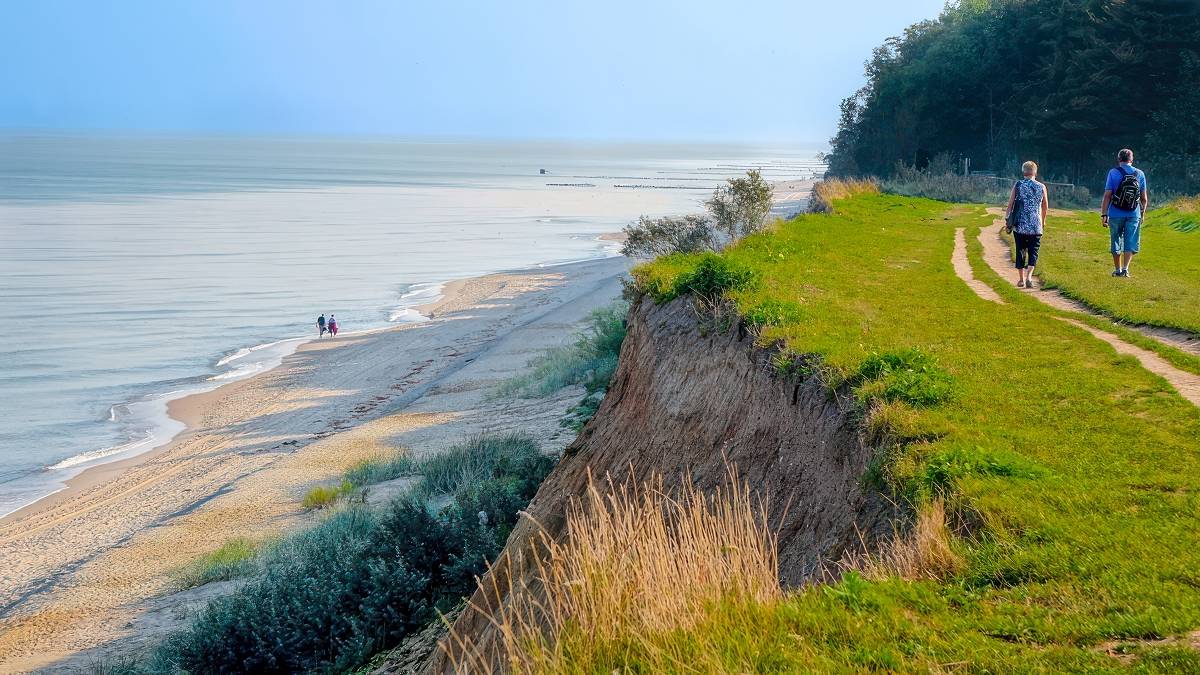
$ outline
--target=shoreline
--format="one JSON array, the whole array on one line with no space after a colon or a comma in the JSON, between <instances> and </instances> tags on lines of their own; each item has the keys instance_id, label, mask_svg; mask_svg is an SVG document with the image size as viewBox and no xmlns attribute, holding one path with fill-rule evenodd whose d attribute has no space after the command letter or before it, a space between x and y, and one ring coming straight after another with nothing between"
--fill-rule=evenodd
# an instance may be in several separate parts
<instances>
[{"instance_id":1,"label":"shoreline","mask_svg":"<svg viewBox=\"0 0 1200 675\"><path fill-rule=\"evenodd\" d=\"M437 453L479 432L529 431L549 452L563 447L575 436L559 424L561 416L583 396L581 387L568 387L542 400L496 398L492 393L499 382L524 372L528 358L569 341L593 310L619 298L630 261L614 252L620 233L608 233L595 240L608 245L592 258L450 280L440 285L439 297L409 308L427 318L340 335L334 340L307 339L272 368L167 402L168 415L186 427L161 447L83 469L64 488L0 518L0 561L7 569L0 577L0 671L85 671L96 659L127 658L182 626L220 584L181 591L175 582L177 571L235 537L262 542L313 522L318 516L301 505L308 488L335 481L355 462L387 452ZM388 491L382 486L372 489L372 500L387 499Z\"/></svg>"},{"instance_id":2,"label":"shoreline","mask_svg":"<svg viewBox=\"0 0 1200 675\"><path fill-rule=\"evenodd\" d=\"M490 395L498 382L521 373L531 355L567 342L593 309L618 298L628 259L613 256L567 265L461 279L430 307L436 319L333 340L310 341L275 369L176 401L172 414L189 422L189 428L161 449L97 467L20 517L0 520L0 560L7 569L0 582L0 671L48 668L86 671L86 664L103 645L144 645L187 617L195 597L175 586L173 572L233 538L270 539L320 517L302 506L303 495L312 485L334 483L353 462L403 447L415 453L437 453L473 434L489 431L529 431L551 452L567 443L571 435L558 424L561 415L583 395L573 387L538 401L498 399ZM372 489L372 499L385 498L384 488Z\"/></svg>"},{"instance_id":3,"label":"shoreline","mask_svg":"<svg viewBox=\"0 0 1200 675\"><path fill-rule=\"evenodd\" d=\"M193 391L173 395L168 393L146 398L146 402L163 401L166 421L182 424L180 428L152 447L132 453L119 450L110 454L80 461L82 468L56 466L96 451L86 451L42 468L41 471L76 470L58 482L56 488L0 516L0 526L37 514L72 498L78 493L111 479L123 471L161 454L190 433L203 417L204 406L219 398L221 391L267 374L283 366L289 357L304 350L322 338L287 337L256 345L234 348L215 365L225 365L252 354L258 350L288 343L295 343L294 348L281 354L271 366L222 382L220 378L236 370L207 375ZM493 271L485 274L439 282L422 282L418 284L437 289L435 296L421 304L402 306L398 311L415 313L421 318L406 320L390 320L387 325L342 333L339 338L346 339L401 329L407 326L435 319L438 313L456 305L457 298L469 284L499 274L530 274L552 267L565 266L618 257L619 253L611 245L622 233L603 233L594 240L605 245L594 257L550 263L537 263L521 268ZM148 432L151 438L165 426L160 421ZM122 444L116 448L141 442L135 439ZM203 383L211 383L216 386L205 387Z\"/></svg>"}]
</instances>

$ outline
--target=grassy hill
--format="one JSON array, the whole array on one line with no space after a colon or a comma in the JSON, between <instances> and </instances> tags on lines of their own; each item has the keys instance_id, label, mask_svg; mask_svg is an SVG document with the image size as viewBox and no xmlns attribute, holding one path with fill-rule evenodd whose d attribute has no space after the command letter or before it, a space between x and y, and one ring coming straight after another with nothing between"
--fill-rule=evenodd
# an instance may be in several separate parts
<instances>
[{"instance_id":1,"label":"grassy hill","mask_svg":"<svg viewBox=\"0 0 1200 675\"><path fill-rule=\"evenodd\" d=\"M636 287L658 302L692 292L731 302L764 342L784 345L778 368L780 377L822 377L830 389L857 399L866 434L878 441L880 460L863 480L876 481L930 524L912 535L947 540L936 565L923 563L921 550L906 567L885 559L849 561L840 581L761 601L732 593L711 603L704 618L661 631L602 641L567 624L551 651L570 655L569 672L790 672L805 670L855 671L872 668L897 671L1138 670L1163 672L1200 671L1195 632L1200 628L1200 556L1195 525L1200 514L1200 412L1168 384L1080 328L1055 319L1056 312L1010 289L982 262L976 234L993 219L982 208L880 194L864 194L837 202L834 214L802 216L769 233L748 237L721 255L667 256L635 270ZM973 273L999 290L1007 304L985 302L954 275L950 262L956 228L966 228ZM1164 263L1155 273L1148 256L1143 277L1198 295L1200 280ZM1053 247L1045 253L1051 278L1065 288L1072 283L1064 251ZM1097 294L1095 304L1134 316L1136 302ZM1187 316L1187 301L1165 303L1157 316ZM916 543L936 550L936 540Z\"/></svg>"}]
</instances>

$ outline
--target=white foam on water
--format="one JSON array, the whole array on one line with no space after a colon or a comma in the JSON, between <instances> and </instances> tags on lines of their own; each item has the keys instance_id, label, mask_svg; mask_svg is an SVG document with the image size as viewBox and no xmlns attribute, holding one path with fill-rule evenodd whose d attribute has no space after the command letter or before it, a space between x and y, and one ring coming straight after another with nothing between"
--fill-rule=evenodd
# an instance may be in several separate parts
<instances>
[{"instance_id":1,"label":"white foam on water","mask_svg":"<svg viewBox=\"0 0 1200 675\"><path fill-rule=\"evenodd\" d=\"M107 420L127 427L132 438L120 444L79 453L45 467L38 481L38 488L0 501L0 517L41 500L65 488L65 482L87 469L97 465L133 457L166 445L186 428L186 424L169 416L168 406L173 401L190 395L207 392L229 383L250 377L278 366L282 360L312 338L290 338L239 349L218 360L214 367L222 371L193 385L137 400L110 406Z\"/></svg>"},{"instance_id":2,"label":"white foam on water","mask_svg":"<svg viewBox=\"0 0 1200 675\"><path fill-rule=\"evenodd\" d=\"M388 323L414 323L428 320L428 317L419 312L414 308L440 301L444 296L444 290L447 282L431 282L414 284L401 294L399 300L399 306L390 311L388 318Z\"/></svg>"}]
</instances>

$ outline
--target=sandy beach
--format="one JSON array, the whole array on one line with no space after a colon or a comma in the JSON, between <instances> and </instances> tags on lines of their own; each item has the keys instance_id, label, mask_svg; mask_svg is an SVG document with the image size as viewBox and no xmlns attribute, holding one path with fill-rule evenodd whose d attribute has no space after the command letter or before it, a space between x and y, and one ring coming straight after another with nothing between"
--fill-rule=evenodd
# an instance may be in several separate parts
<instances>
[{"instance_id":1,"label":"sandy beach","mask_svg":"<svg viewBox=\"0 0 1200 675\"><path fill-rule=\"evenodd\" d=\"M320 517L301 508L301 498L311 486L334 481L347 466L382 451L405 447L415 454L437 452L478 431L519 429L534 434L549 452L564 446L572 435L557 422L581 394L572 388L545 399L492 398L494 384L522 371L531 355L569 340L586 315L620 295L620 277L630 265L624 257L493 275L448 284L443 300L421 309L431 320L374 333L308 342L275 370L171 403L170 414L190 427L164 448L130 459L95 467L74 478L67 489L0 520L0 672L83 671L96 660L134 653L177 627L207 599L228 589L220 583L178 593L177 571L236 536L262 540Z\"/></svg>"}]
</instances>

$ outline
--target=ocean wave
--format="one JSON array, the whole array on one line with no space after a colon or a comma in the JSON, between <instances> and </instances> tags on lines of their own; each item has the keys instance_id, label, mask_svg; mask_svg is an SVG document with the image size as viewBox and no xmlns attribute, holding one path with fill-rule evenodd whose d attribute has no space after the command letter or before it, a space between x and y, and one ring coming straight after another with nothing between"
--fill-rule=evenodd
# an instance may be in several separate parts
<instances>
[{"instance_id":1,"label":"ocean wave","mask_svg":"<svg viewBox=\"0 0 1200 675\"><path fill-rule=\"evenodd\" d=\"M67 458L47 467L47 470L60 470L74 467L116 455L130 453L142 447L155 442L157 436L152 432L145 432L144 437L115 446L84 452Z\"/></svg>"},{"instance_id":2,"label":"ocean wave","mask_svg":"<svg viewBox=\"0 0 1200 675\"><path fill-rule=\"evenodd\" d=\"M262 371L265 367L264 362L258 361L253 363L243 364L231 370L209 377L207 381L221 381L245 378Z\"/></svg>"}]
</instances>

